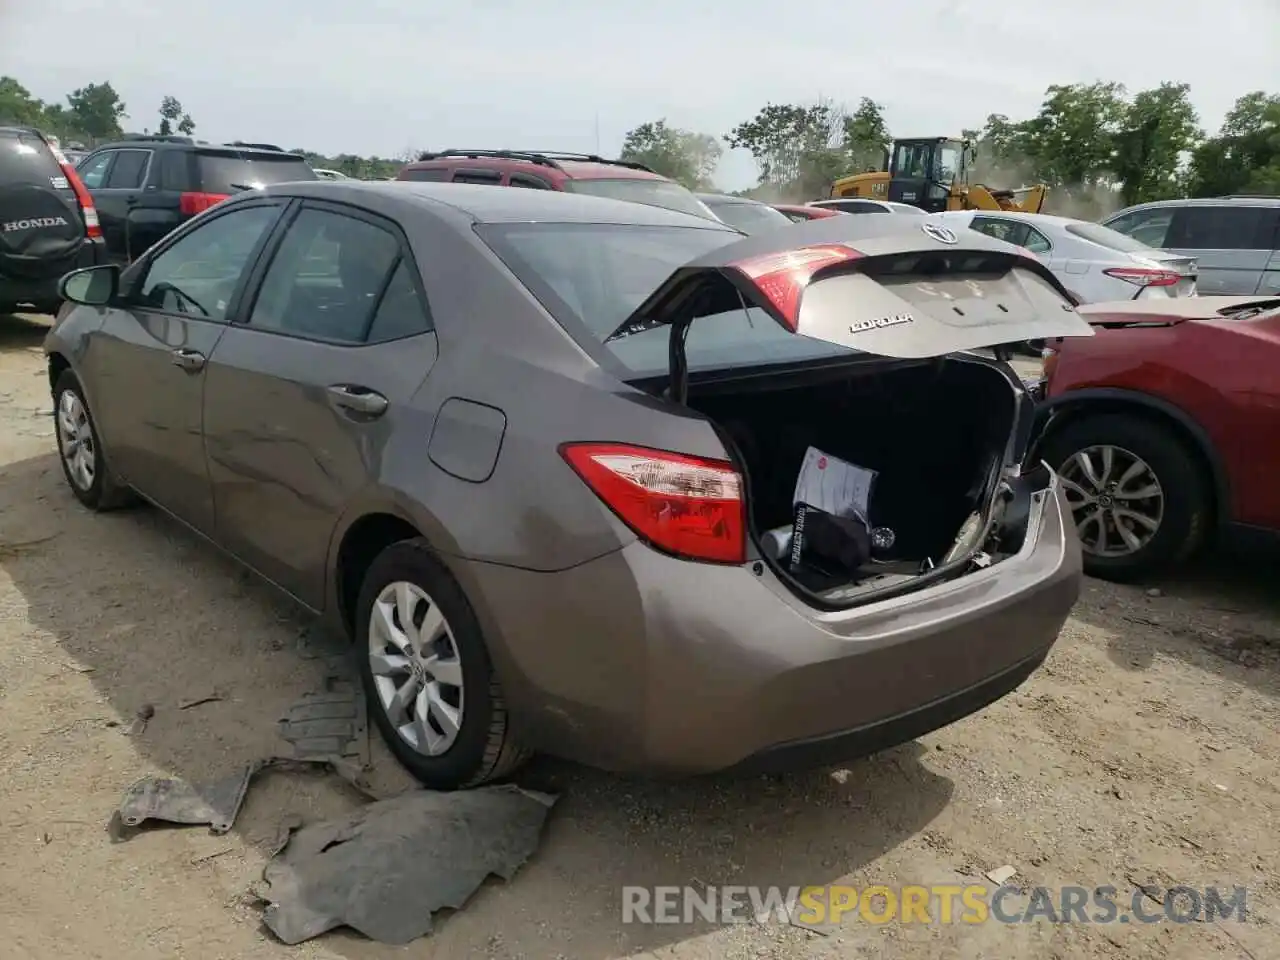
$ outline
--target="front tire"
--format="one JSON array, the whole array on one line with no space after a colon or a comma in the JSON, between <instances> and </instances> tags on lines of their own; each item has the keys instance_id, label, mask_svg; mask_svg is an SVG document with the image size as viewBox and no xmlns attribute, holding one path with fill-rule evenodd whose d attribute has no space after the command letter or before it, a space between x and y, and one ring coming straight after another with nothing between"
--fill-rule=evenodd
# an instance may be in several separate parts
<instances>
[{"instance_id":1,"label":"front tire","mask_svg":"<svg viewBox=\"0 0 1280 960\"><path fill-rule=\"evenodd\" d=\"M370 710L382 737L399 762L427 787L445 791L474 786L509 775L529 756L513 737L506 703L493 669L478 621L461 588L422 539L395 543L379 554L367 571L356 607L355 651Z\"/></svg>"},{"instance_id":2,"label":"front tire","mask_svg":"<svg viewBox=\"0 0 1280 960\"><path fill-rule=\"evenodd\" d=\"M1135 581L1188 558L1203 544L1210 529L1212 506L1209 488L1198 458L1171 428L1147 418L1126 414L1087 415L1072 421L1046 440L1042 456L1062 478L1082 545L1085 573L1099 578L1119 582Z\"/></svg>"},{"instance_id":3,"label":"front tire","mask_svg":"<svg viewBox=\"0 0 1280 960\"><path fill-rule=\"evenodd\" d=\"M81 503L92 510L102 512L125 506L134 499L131 491L115 477L110 468L83 390L72 370L64 370L57 378L53 392L55 427L59 456L65 479L72 492Z\"/></svg>"}]
</instances>

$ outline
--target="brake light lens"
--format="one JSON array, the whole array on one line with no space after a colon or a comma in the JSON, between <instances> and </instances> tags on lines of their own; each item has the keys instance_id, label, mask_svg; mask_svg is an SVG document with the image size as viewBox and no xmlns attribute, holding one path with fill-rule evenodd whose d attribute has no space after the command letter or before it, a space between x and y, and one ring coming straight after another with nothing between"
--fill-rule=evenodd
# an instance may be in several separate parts
<instances>
[{"instance_id":1,"label":"brake light lens","mask_svg":"<svg viewBox=\"0 0 1280 960\"><path fill-rule=\"evenodd\" d=\"M729 265L752 282L792 332L797 331L799 306L802 293L816 272L832 265L861 258L864 254L844 244L821 244L758 256L735 262Z\"/></svg>"},{"instance_id":2,"label":"brake light lens","mask_svg":"<svg viewBox=\"0 0 1280 960\"><path fill-rule=\"evenodd\" d=\"M61 162L60 166L71 188L75 194L79 205L81 209L87 236L91 238L100 239L102 234L99 218L91 195L78 175L74 167L68 162Z\"/></svg>"},{"instance_id":3,"label":"brake light lens","mask_svg":"<svg viewBox=\"0 0 1280 960\"><path fill-rule=\"evenodd\" d=\"M1164 287L1177 285L1181 278L1179 273L1172 271L1151 268L1131 267L1118 267L1106 269L1102 272L1106 275L1142 287Z\"/></svg>"},{"instance_id":4,"label":"brake light lens","mask_svg":"<svg viewBox=\"0 0 1280 960\"><path fill-rule=\"evenodd\" d=\"M180 213L185 216L193 216L202 212L228 198L228 194L221 194L197 192L185 192L180 195Z\"/></svg>"},{"instance_id":5,"label":"brake light lens","mask_svg":"<svg viewBox=\"0 0 1280 960\"><path fill-rule=\"evenodd\" d=\"M742 478L731 463L631 445L611 443L577 443L561 446L561 455L584 482L636 534L656 549L685 559L730 564L746 562L746 517Z\"/></svg>"}]
</instances>

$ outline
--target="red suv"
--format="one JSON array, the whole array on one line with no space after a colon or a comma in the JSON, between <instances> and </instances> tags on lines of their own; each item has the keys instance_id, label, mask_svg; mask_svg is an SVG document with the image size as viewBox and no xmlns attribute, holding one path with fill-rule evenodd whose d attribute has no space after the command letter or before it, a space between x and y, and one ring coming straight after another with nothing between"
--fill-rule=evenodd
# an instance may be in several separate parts
<instances>
[{"instance_id":1,"label":"red suv","mask_svg":"<svg viewBox=\"0 0 1280 960\"><path fill-rule=\"evenodd\" d=\"M638 163L604 158L594 155L543 151L459 150L424 153L401 170L396 179L404 181L442 181L564 191L648 204L715 220L719 219L691 191Z\"/></svg>"},{"instance_id":2,"label":"red suv","mask_svg":"<svg viewBox=\"0 0 1280 960\"><path fill-rule=\"evenodd\" d=\"M1280 298L1207 296L1078 306L1078 311L1095 327L1096 336L1051 342L1046 350L1037 454L1059 473L1081 537L1086 572L1106 579L1130 580L1186 558L1221 532L1280 534L1280 317Z\"/></svg>"}]
</instances>

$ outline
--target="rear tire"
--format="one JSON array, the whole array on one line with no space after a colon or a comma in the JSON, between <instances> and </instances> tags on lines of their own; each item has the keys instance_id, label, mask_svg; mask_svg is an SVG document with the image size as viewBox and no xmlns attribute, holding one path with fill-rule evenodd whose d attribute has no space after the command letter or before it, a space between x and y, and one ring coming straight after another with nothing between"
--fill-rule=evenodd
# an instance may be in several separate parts
<instances>
[{"instance_id":1,"label":"rear tire","mask_svg":"<svg viewBox=\"0 0 1280 960\"><path fill-rule=\"evenodd\" d=\"M1093 498L1092 502L1068 485L1067 492L1073 518L1081 537L1085 572L1091 576L1118 582L1136 581L1171 565L1186 561L1203 545L1210 530L1213 508L1209 485L1198 456L1171 428L1149 418L1127 414L1086 415L1071 421L1044 441L1042 456L1064 480ZM1106 448L1112 450L1112 485L1139 461L1147 468L1121 487L1101 494L1088 482L1077 456L1084 453L1098 476ZM1120 529L1126 529L1144 541L1139 548L1120 553L1114 552L1124 540ZM1099 549L1098 528L1105 524L1110 553ZM1158 487L1159 497L1127 498L1124 493L1151 490ZM1147 519L1135 523L1135 512ZM1147 526L1155 518L1154 530ZM1099 511L1103 516L1091 519Z\"/></svg>"},{"instance_id":2,"label":"rear tire","mask_svg":"<svg viewBox=\"0 0 1280 960\"><path fill-rule=\"evenodd\" d=\"M376 557L366 573L355 611L354 649L372 716L384 741L400 763L429 789L450 790L475 786L509 775L531 755L515 740L502 690L492 668L480 625L460 586L422 539L416 539L393 544Z\"/></svg>"},{"instance_id":3,"label":"rear tire","mask_svg":"<svg viewBox=\"0 0 1280 960\"><path fill-rule=\"evenodd\" d=\"M64 370L57 378L53 392L56 443L65 479L72 492L82 504L94 511L103 512L128 505L136 499L132 491L117 479L111 470L94 421L79 381L71 370Z\"/></svg>"}]
</instances>

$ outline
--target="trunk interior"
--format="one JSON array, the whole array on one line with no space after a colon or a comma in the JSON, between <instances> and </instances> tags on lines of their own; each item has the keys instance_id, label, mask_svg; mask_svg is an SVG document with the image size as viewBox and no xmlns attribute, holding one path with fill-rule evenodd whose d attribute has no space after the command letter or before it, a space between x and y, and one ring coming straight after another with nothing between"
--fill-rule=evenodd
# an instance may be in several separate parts
<instances>
[{"instance_id":1,"label":"trunk interior","mask_svg":"<svg viewBox=\"0 0 1280 960\"><path fill-rule=\"evenodd\" d=\"M903 585L968 554L981 545L988 518L984 512L1016 421L1017 394L1000 367L987 363L944 359L805 372L785 379L776 375L731 384L691 385L687 405L711 417L732 441L748 478L750 520L762 554L819 602L839 607L870 599L866 594ZM856 572L791 564L790 535L795 518L793 499L802 462L811 445L826 454L878 472L867 505L867 526L892 530L892 545L880 543Z\"/></svg>"}]
</instances>

